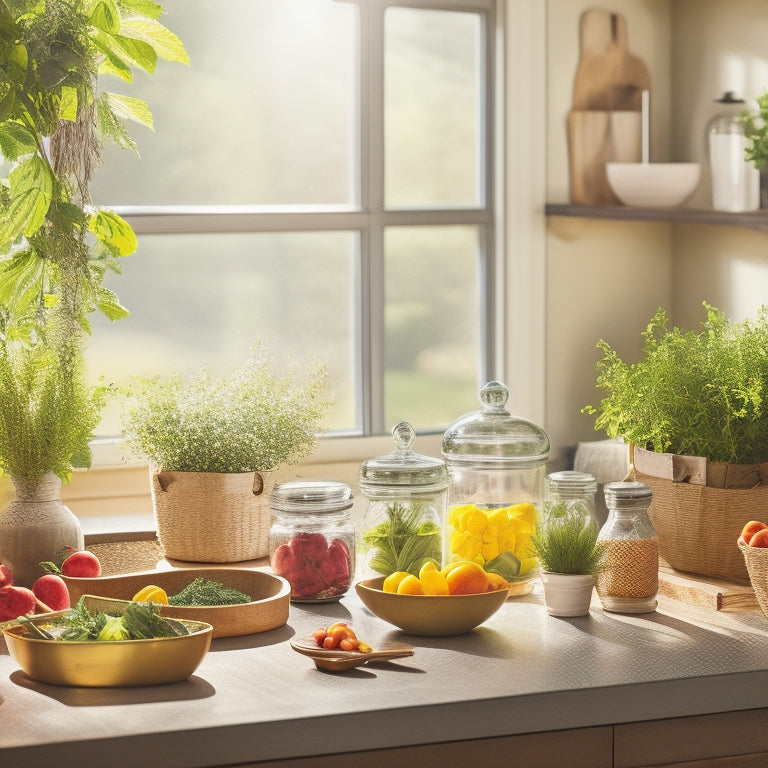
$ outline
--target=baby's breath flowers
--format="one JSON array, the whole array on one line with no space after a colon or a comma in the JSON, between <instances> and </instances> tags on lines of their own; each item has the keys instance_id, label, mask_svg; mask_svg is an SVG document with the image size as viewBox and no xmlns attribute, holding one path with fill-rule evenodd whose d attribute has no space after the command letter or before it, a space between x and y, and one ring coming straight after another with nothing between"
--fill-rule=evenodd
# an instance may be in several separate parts
<instances>
[{"instance_id":1,"label":"baby's breath flowers","mask_svg":"<svg viewBox=\"0 0 768 768\"><path fill-rule=\"evenodd\" d=\"M146 460L157 470L169 471L233 473L271 470L296 462L314 451L322 420L330 409L331 401L325 395L328 384L327 367L318 361L308 373L302 386L295 386L297 366L292 364L285 375L279 377L273 370L274 363L258 343L244 364L227 377L213 377L206 367L186 380L179 374L138 380L125 396L122 418L125 453L130 457Z\"/></svg>"}]
</instances>

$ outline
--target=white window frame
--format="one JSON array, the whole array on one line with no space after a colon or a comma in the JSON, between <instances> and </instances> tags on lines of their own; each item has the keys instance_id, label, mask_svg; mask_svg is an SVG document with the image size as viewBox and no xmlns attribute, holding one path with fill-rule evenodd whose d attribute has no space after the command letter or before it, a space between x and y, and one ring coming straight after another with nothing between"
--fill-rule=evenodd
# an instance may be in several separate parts
<instances>
[{"instance_id":1,"label":"white window frame","mask_svg":"<svg viewBox=\"0 0 768 768\"><path fill-rule=\"evenodd\" d=\"M383 206L383 163L377 161L363 177L361 206L266 207L262 206L117 207L139 234L356 230L363 234L363 286L382 286L383 228L394 225L474 224L488 232L488 268L484 277L488 299L485 359L485 376L513 383L510 409L538 423L545 424L545 307L546 285L544 212L546 137L545 59L546 21L545 3L535 0L341 0L360 3L362 22L375 28L383 23L383 9L391 6L488 12L492 21L487 30L489 49L487 77L498 109L486 122L486 141L491 142L496 163L486 168L485 208L453 210L384 211ZM392 450L380 409L372 407L375 400L383 405L383 295L373 291L359 300L371 302L370 321L360 331L369 338L378 338L381 343L366 345L371 351L363 366L363 396L367 399L363 424L368 436L325 437L315 454L300 465L321 472L327 468L338 471L337 479L344 479L342 465L348 468L348 482L361 459ZM363 120L361 152L376 144L383 145L383 79L381 50L362 50L363 78L368 74L378 85L370 90L370 104L361 104ZM116 441L100 441L94 445L94 469L126 468ZM419 452L440 456L440 434L419 436ZM77 488L87 487L86 477L77 477ZM80 494L67 493L72 505Z\"/></svg>"}]
</instances>

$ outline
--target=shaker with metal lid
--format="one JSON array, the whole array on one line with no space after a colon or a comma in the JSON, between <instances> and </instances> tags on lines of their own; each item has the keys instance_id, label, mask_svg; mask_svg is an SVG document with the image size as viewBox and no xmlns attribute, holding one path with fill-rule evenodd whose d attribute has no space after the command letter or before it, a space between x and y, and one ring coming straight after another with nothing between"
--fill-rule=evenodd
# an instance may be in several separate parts
<instances>
[{"instance_id":1,"label":"shaker with metal lid","mask_svg":"<svg viewBox=\"0 0 768 768\"><path fill-rule=\"evenodd\" d=\"M395 447L394 452L364 461L360 466L359 479L361 492L368 500L368 507L363 519L358 547L362 557L361 566L369 577L386 576L396 571L408 572L417 576L425 562L433 561L438 568L442 566L442 545L447 496L448 474L443 459L417 454L412 449L416 432L407 421L397 423L392 431Z\"/></svg>"},{"instance_id":2,"label":"shaker with metal lid","mask_svg":"<svg viewBox=\"0 0 768 768\"><path fill-rule=\"evenodd\" d=\"M539 510L544 498L545 467L550 448L549 438L541 427L510 414L506 407L509 391L503 383L493 381L486 384L480 392L481 410L466 414L452 423L443 435L442 448L449 474L448 505L444 559L446 563L460 559L474 560L487 570L498 573L512 583L510 595L528 594L532 589L538 563L529 540L535 532Z\"/></svg>"},{"instance_id":3,"label":"shaker with metal lid","mask_svg":"<svg viewBox=\"0 0 768 768\"><path fill-rule=\"evenodd\" d=\"M712 203L715 210L738 212L755 210L759 208L759 196L760 174L753 164L745 159L747 140L741 113L744 109L745 102L729 91L716 101L720 106L720 112L711 118L707 126L708 148L711 174L712 194Z\"/></svg>"}]
</instances>

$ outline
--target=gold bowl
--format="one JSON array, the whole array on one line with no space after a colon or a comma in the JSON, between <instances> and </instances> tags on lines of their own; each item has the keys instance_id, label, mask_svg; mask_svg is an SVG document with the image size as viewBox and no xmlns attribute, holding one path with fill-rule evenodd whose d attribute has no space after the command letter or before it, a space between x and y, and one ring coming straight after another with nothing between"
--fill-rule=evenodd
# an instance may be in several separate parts
<instances>
[{"instance_id":1,"label":"gold bowl","mask_svg":"<svg viewBox=\"0 0 768 768\"><path fill-rule=\"evenodd\" d=\"M206 567L202 568L185 568L160 571L151 570L127 574L90 578L62 577L67 586L73 606L83 594L96 595L129 601L141 589L151 584L164 589L168 595L176 594L197 577L202 576L239 590L252 598L250 603L219 606L160 606L161 615L174 618L206 622L214 626L213 637L237 636L261 632L285 625L288 619L290 602L290 585L284 578L265 572L245 568Z\"/></svg>"},{"instance_id":2,"label":"gold bowl","mask_svg":"<svg viewBox=\"0 0 768 768\"><path fill-rule=\"evenodd\" d=\"M424 636L444 636L460 634L471 631L492 616L504 603L508 596L508 589L502 589L484 593L465 595L413 595L384 592L382 588L384 577L356 582L355 589L362 602L373 614L410 634Z\"/></svg>"},{"instance_id":3,"label":"gold bowl","mask_svg":"<svg viewBox=\"0 0 768 768\"><path fill-rule=\"evenodd\" d=\"M35 681L64 686L93 687L132 687L180 682L188 678L197 668L209 649L214 629L209 623L179 619L190 630L190 634L167 638L112 641L72 642L32 638L23 624L9 624L2 629L10 656L19 664L26 675ZM33 617L31 621L42 628L54 626L55 619L67 611L60 611ZM104 601L86 596L86 603L106 611L116 601Z\"/></svg>"}]
</instances>

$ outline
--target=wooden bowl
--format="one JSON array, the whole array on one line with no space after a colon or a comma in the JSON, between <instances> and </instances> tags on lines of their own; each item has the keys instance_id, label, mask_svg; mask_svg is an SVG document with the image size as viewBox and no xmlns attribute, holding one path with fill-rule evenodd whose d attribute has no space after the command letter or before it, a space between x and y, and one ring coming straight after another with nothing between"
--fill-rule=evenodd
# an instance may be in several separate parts
<instances>
[{"instance_id":1,"label":"wooden bowl","mask_svg":"<svg viewBox=\"0 0 768 768\"><path fill-rule=\"evenodd\" d=\"M460 634L471 631L492 616L504 603L508 596L508 590L504 589L483 593L467 595L410 595L384 592L382 588L384 577L356 582L355 589L363 604L375 615L410 634L424 636L444 636Z\"/></svg>"},{"instance_id":2,"label":"wooden bowl","mask_svg":"<svg viewBox=\"0 0 768 768\"><path fill-rule=\"evenodd\" d=\"M127 574L94 578L79 578L63 576L73 605L84 594L129 600L145 586L154 585L164 589L168 595L177 594L197 577L201 576L239 590L251 597L251 602L237 605L194 607L161 606L161 614L169 617L210 623L213 627L213 637L239 636L267 631L285 625L288 619L290 600L290 584L283 578L266 572L243 568L206 567L161 571L153 570Z\"/></svg>"},{"instance_id":3,"label":"wooden bowl","mask_svg":"<svg viewBox=\"0 0 768 768\"><path fill-rule=\"evenodd\" d=\"M191 630L189 635L166 638L140 640L71 642L32 638L22 624L13 624L4 628L3 632L10 656L19 664L26 675L34 680L55 685L85 687L122 687L164 684L183 681L191 675L200 664L209 649L214 629L209 623L181 620ZM64 611L35 616L31 621L44 628L55 625L56 620ZM101 598L85 598L91 608L102 611ZM112 615L117 612L110 608Z\"/></svg>"}]
</instances>

